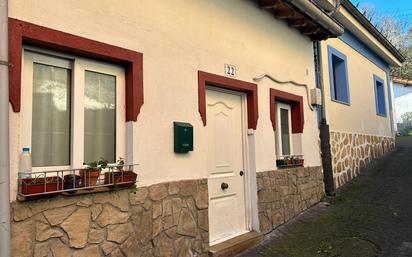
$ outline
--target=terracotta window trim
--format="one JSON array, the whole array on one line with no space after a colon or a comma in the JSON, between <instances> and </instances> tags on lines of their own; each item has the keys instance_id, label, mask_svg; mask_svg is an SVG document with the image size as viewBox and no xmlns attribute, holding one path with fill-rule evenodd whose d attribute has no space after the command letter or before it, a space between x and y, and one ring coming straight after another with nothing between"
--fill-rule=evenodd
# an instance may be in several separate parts
<instances>
[{"instance_id":1,"label":"terracotta window trim","mask_svg":"<svg viewBox=\"0 0 412 257\"><path fill-rule=\"evenodd\" d=\"M207 123L206 112L206 85L209 85L231 90L242 92L246 93L247 97L247 106L248 128L251 129L256 129L257 125L258 117L258 93L257 84L230 78L202 71L198 71L198 104L199 112L203 122L204 127Z\"/></svg>"},{"instance_id":2,"label":"terracotta window trim","mask_svg":"<svg viewBox=\"0 0 412 257\"><path fill-rule=\"evenodd\" d=\"M21 78L23 45L32 45L51 50L54 50L75 55L104 61L119 64L125 67L126 89L126 121L136 121L142 105L144 101L143 96L143 54L138 52L115 46L89 39L67 33L11 18L9 18L9 62L13 65L9 72L9 100L12 106L14 112L20 112L21 94Z\"/></svg>"},{"instance_id":3,"label":"terracotta window trim","mask_svg":"<svg viewBox=\"0 0 412 257\"><path fill-rule=\"evenodd\" d=\"M273 130L276 130L276 101L287 103L291 105L291 110L292 132L294 134L299 133L303 133L304 123L303 97L301 96L282 91L270 88L270 117L272 124Z\"/></svg>"}]
</instances>

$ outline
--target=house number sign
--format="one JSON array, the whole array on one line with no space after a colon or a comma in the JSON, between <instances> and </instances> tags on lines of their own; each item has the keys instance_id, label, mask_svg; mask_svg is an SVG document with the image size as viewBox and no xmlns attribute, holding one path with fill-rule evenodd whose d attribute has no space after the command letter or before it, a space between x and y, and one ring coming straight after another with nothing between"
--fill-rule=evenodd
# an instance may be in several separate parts
<instances>
[{"instance_id":1,"label":"house number sign","mask_svg":"<svg viewBox=\"0 0 412 257\"><path fill-rule=\"evenodd\" d=\"M225 75L231 77L236 77L236 66L228 64L225 64L225 68L224 66L225 71Z\"/></svg>"}]
</instances>

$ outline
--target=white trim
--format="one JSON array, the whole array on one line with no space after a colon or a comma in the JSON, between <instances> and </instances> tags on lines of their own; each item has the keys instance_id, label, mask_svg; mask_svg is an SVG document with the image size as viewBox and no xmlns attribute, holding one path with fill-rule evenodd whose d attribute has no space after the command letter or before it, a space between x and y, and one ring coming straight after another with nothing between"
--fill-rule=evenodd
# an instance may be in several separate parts
<instances>
[{"instance_id":1,"label":"white trim","mask_svg":"<svg viewBox=\"0 0 412 257\"><path fill-rule=\"evenodd\" d=\"M278 141L277 146L278 146L277 151L277 155L280 156L285 155L282 150L281 128L281 120L280 109L284 109L288 111L288 121L289 139L289 143L290 151L289 155L293 155L294 151L293 146L291 126L292 126L291 119L291 108L290 104L280 103L282 102L277 102L276 105L277 111L276 109L277 115L276 129L277 143Z\"/></svg>"}]
</instances>

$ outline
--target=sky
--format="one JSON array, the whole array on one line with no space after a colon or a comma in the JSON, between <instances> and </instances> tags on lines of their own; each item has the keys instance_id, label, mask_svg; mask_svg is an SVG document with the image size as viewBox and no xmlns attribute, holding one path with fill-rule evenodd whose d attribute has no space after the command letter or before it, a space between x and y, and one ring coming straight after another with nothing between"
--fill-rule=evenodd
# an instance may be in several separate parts
<instances>
[{"instance_id":1,"label":"sky","mask_svg":"<svg viewBox=\"0 0 412 257\"><path fill-rule=\"evenodd\" d=\"M394 17L411 18L412 20L412 0L351 0L356 6L359 2L360 6L367 4L367 5L375 7L377 12L381 13L385 15L394 16Z\"/></svg>"}]
</instances>

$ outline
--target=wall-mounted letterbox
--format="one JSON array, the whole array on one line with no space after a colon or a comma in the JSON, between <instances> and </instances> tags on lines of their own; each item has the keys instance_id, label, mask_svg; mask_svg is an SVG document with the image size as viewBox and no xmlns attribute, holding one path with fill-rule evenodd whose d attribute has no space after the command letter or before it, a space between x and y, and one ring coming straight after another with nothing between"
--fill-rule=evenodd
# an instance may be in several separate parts
<instances>
[{"instance_id":1,"label":"wall-mounted letterbox","mask_svg":"<svg viewBox=\"0 0 412 257\"><path fill-rule=\"evenodd\" d=\"M174 122L174 152L177 153L186 153L190 151L193 151L193 127L191 124L182 122Z\"/></svg>"}]
</instances>

